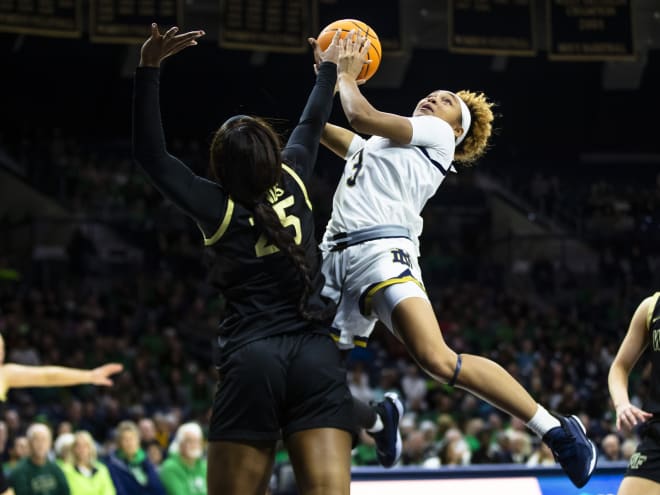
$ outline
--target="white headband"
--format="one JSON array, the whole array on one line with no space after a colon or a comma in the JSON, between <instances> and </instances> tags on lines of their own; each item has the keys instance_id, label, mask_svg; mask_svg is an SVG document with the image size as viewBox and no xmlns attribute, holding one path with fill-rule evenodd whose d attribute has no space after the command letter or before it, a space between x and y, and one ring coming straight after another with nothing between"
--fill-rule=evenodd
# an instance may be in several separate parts
<instances>
[{"instance_id":1,"label":"white headband","mask_svg":"<svg viewBox=\"0 0 660 495\"><path fill-rule=\"evenodd\" d=\"M447 91L451 94L456 97L460 105L461 109L461 124L463 132L456 140L456 146L458 146L464 139L467 135L471 124L471 115L468 107L463 100L459 96L452 92Z\"/></svg>"}]
</instances>

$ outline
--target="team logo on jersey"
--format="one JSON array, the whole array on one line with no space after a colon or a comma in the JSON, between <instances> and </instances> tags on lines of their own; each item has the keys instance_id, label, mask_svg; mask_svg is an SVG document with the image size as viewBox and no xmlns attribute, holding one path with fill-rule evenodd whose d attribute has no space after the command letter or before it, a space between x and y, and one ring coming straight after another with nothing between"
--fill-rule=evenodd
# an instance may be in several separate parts
<instances>
[{"instance_id":1,"label":"team logo on jersey","mask_svg":"<svg viewBox=\"0 0 660 495\"><path fill-rule=\"evenodd\" d=\"M632 469L637 469L641 467L647 459L647 456L640 453L635 453L630 459L629 464L629 468Z\"/></svg>"},{"instance_id":2,"label":"team logo on jersey","mask_svg":"<svg viewBox=\"0 0 660 495\"><path fill-rule=\"evenodd\" d=\"M653 330L652 337L653 351L660 351L660 329Z\"/></svg>"},{"instance_id":3,"label":"team logo on jersey","mask_svg":"<svg viewBox=\"0 0 660 495\"><path fill-rule=\"evenodd\" d=\"M405 250L401 249L392 249L391 251L393 255L393 263L400 263L412 268L412 265L410 256Z\"/></svg>"},{"instance_id":4,"label":"team logo on jersey","mask_svg":"<svg viewBox=\"0 0 660 495\"><path fill-rule=\"evenodd\" d=\"M268 191L267 196L268 201L272 204L277 202L280 197L284 194L284 190L279 187L275 185Z\"/></svg>"}]
</instances>

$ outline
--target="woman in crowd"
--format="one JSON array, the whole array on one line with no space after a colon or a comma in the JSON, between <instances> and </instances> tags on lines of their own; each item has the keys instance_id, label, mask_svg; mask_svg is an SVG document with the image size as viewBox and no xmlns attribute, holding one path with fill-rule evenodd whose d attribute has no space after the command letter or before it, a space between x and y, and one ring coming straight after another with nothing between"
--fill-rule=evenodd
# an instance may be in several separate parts
<instances>
[{"instance_id":1,"label":"woman in crowd","mask_svg":"<svg viewBox=\"0 0 660 495\"><path fill-rule=\"evenodd\" d=\"M68 483L71 495L116 495L116 491L107 467L97 459L96 443L90 434L85 431L79 431L74 434L74 440L69 461L60 466L63 471Z\"/></svg>"}]
</instances>

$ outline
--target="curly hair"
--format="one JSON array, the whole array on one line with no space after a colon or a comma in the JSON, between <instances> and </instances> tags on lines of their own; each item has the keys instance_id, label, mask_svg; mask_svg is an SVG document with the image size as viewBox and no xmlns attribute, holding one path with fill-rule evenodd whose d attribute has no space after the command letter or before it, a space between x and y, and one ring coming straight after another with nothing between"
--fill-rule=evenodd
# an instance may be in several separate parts
<instances>
[{"instance_id":1,"label":"curly hair","mask_svg":"<svg viewBox=\"0 0 660 495\"><path fill-rule=\"evenodd\" d=\"M455 153L455 161L465 166L472 166L476 160L482 156L487 150L490 137L492 133L492 124L494 117L492 109L494 103L489 101L483 93L477 93L465 90L455 93L460 97L470 110L472 121L466 137L456 148Z\"/></svg>"}]
</instances>

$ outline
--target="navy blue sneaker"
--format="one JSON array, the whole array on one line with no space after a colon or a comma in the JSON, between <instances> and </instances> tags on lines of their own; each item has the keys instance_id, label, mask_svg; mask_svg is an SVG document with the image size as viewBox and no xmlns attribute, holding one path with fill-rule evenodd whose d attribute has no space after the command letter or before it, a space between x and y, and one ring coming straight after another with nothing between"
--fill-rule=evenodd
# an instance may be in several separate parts
<instances>
[{"instance_id":1,"label":"navy blue sneaker","mask_svg":"<svg viewBox=\"0 0 660 495\"><path fill-rule=\"evenodd\" d=\"M578 417L574 416L558 417L561 426L553 428L544 435L543 440L551 449L556 460L561 466L576 487L581 488L589 481L596 465L598 456L596 446L586 435L586 429Z\"/></svg>"},{"instance_id":2,"label":"navy blue sneaker","mask_svg":"<svg viewBox=\"0 0 660 495\"><path fill-rule=\"evenodd\" d=\"M396 393L388 392L382 401L376 404L375 408L383 423L383 429L377 432L366 432L375 439L377 450L377 456L381 465L388 468L394 465L400 458L402 451L402 440L399 428L399 423L403 415L404 409L403 405Z\"/></svg>"}]
</instances>

